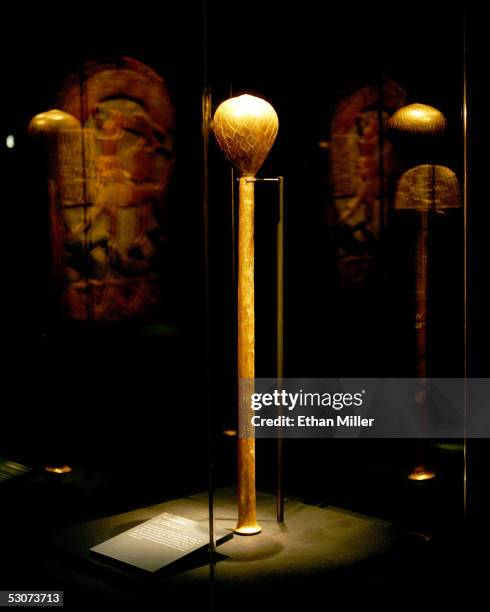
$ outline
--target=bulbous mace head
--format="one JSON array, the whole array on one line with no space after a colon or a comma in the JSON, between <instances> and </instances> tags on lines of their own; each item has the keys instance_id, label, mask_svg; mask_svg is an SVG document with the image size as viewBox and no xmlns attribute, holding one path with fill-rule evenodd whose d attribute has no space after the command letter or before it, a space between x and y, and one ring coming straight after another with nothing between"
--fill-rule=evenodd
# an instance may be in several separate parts
<instances>
[{"instance_id":1,"label":"bulbous mace head","mask_svg":"<svg viewBox=\"0 0 490 612\"><path fill-rule=\"evenodd\" d=\"M433 210L438 211L446 209L452 209L461 207L461 197L458 179L455 173L448 167L430 164L421 164L406 171L401 177L398 183L394 203L395 209L403 210L410 209L426 212Z\"/></svg>"},{"instance_id":2,"label":"bulbous mace head","mask_svg":"<svg viewBox=\"0 0 490 612\"><path fill-rule=\"evenodd\" d=\"M415 103L403 107L397 110L390 119L389 125L391 129L406 134L434 136L444 133L446 129L446 119L442 112L431 106L419 103Z\"/></svg>"},{"instance_id":3,"label":"bulbous mace head","mask_svg":"<svg viewBox=\"0 0 490 612\"><path fill-rule=\"evenodd\" d=\"M53 109L48 111L37 114L31 120L28 126L28 133L33 136L38 135L52 135L67 130L80 128L80 122L72 115L57 109Z\"/></svg>"},{"instance_id":4,"label":"bulbous mace head","mask_svg":"<svg viewBox=\"0 0 490 612\"><path fill-rule=\"evenodd\" d=\"M273 144L277 134L279 124L277 115L272 105L260 98L246 94L228 99L219 105L215 113L212 124L212 128L218 143L224 154L243 176L254 176L265 160Z\"/></svg>"}]
</instances>

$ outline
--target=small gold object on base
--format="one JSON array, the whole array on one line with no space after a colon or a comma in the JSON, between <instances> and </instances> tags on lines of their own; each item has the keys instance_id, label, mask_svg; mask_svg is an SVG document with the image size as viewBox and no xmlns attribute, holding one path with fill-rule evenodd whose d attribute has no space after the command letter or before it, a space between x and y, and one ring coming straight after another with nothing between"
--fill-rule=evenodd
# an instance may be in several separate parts
<instances>
[{"instance_id":1,"label":"small gold object on base","mask_svg":"<svg viewBox=\"0 0 490 612\"><path fill-rule=\"evenodd\" d=\"M451 169L441 165L424 163L412 167L401 176L397 186L394 205L395 209L415 211L418 223L415 252L415 331L417 376L422 381L416 400L417 409L425 416L427 409L426 403L427 391L424 384L427 374L428 267L428 244L429 214L442 212L448 209L455 209L461 207L461 196L457 176ZM410 136L415 142L419 136L439 137L445 132L447 124L446 118L437 108L422 104L411 104L397 110L390 119L390 126L394 131ZM436 474L427 469L424 464L425 446L421 440L419 445L417 463L407 478L413 481L422 481L434 479Z\"/></svg>"},{"instance_id":2,"label":"small gold object on base","mask_svg":"<svg viewBox=\"0 0 490 612\"><path fill-rule=\"evenodd\" d=\"M64 474L72 472L72 468L70 466L66 465L61 465L63 466L45 466L45 471L56 474Z\"/></svg>"},{"instance_id":3,"label":"small gold object on base","mask_svg":"<svg viewBox=\"0 0 490 612\"><path fill-rule=\"evenodd\" d=\"M222 431L222 434L226 437L236 437L237 433L237 431L233 429L226 429Z\"/></svg>"},{"instance_id":4,"label":"small gold object on base","mask_svg":"<svg viewBox=\"0 0 490 612\"><path fill-rule=\"evenodd\" d=\"M261 533L261 526L257 524L253 525L249 525L249 526L238 527L238 526L233 529L233 533L240 535L255 535Z\"/></svg>"},{"instance_id":5,"label":"small gold object on base","mask_svg":"<svg viewBox=\"0 0 490 612\"><path fill-rule=\"evenodd\" d=\"M408 479L415 481L424 481L433 479L437 476L435 473L428 470L424 466L420 466L415 468L408 476Z\"/></svg>"}]
</instances>

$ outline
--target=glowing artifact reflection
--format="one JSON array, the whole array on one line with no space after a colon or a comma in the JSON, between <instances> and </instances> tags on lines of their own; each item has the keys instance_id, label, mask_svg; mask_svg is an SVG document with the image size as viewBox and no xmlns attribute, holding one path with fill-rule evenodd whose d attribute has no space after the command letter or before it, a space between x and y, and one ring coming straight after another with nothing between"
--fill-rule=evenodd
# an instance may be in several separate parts
<instances>
[{"instance_id":1,"label":"glowing artifact reflection","mask_svg":"<svg viewBox=\"0 0 490 612\"><path fill-rule=\"evenodd\" d=\"M428 260L429 214L460 207L461 201L458 179L452 170L444 166L424 163L408 169L401 177L398 183L395 198L395 208L399 210L413 210L417 216L418 225L415 252L415 318L417 375L420 380L420 388L416 398L417 408L426 414L427 391L425 380L427 376L427 350ZM442 135L446 128L446 118L437 108L423 104L411 104L396 111L390 121L390 127L395 131L409 136L422 145L421 137L429 136L434 137ZM426 468L424 458L424 445L419 443L417 464L408 476L409 480L420 481L432 479L437 475Z\"/></svg>"},{"instance_id":2,"label":"glowing artifact reflection","mask_svg":"<svg viewBox=\"0 0 490 612\"><path fill-rule=\"evenodd\" d=\"M445 132L447 123L444 115L437 109L429 105L418 103L414 103L405 106L397 110L390 119L390 126L392 129L402 133L406 133L414 135L438 135Z\"/></svg>"},{"instance_id":3,"label":"glowing artifact reflection","mask_svg":"<svg viewBox=\"0 0 490 612\"><path fill-rule=\"evenodd\" d=\"M238 250L238 362L240 437L238 441L238 493L239 515L235 533L243 535L254 535L262 530L256 519L255 466L255 442L253 428L250 422L248 400L252 389L255 372L254 253L254 177L266 158L275 140L278 129L278 117L272 106L267 102L257 97L249 95L242 95L225 101L217 108L213 121L213 130L219 145L225 155L241 174L239 181L239 227Z\"/></svg>"},{"instance_id":4,"label":"glowing artifact reflection","mask_svg":"<svg viewBox=\"0 0 490 612\"><path fill-rule=\"evenodd\" d=\"M49 166L50 223L54 287L62 319L102 323L132 320L148 320L156 314L161 303L163 280L160 274L165 242L165 206L166 194L175 159L173 106L164 80L147 66L130 58L85 63L79 73L67 79L58 95L57 108L36 115L28 125L31 136L43 136L46 142Z\"/></svg>"}]
</instances>

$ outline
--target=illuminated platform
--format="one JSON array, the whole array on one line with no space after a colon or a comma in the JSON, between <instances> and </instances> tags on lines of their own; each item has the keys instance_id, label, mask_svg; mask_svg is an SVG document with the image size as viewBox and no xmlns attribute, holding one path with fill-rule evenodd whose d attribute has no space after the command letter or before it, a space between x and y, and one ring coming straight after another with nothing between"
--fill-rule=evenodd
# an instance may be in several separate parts
<instances>
[{"instance_id":1,"label":"illuminated platform","mask_svg":"<svg viewBox=\"0 0 490 612\"><path fill-rule=\"evenodd\" d=\"M258 519L262 527L262 534L251 537L236 536L218 547L213 575L210 569L208 552L192 554L153 576L90 554L90 548L165 511L207 524L208 518L208 500L205 494L183 498L86 523L59 532L53 542L61 554L56 561L55 573L65 581L89 588L92 598L101 596L126 602L147 601L166 601L167 597L178 598L186 608L190 603L208 607L209 598L213 596L216 609L226 608L233 598L233 609L245 609L251 601L254 609L261 609L260 600L276 600L285 608L328 589L332 595L345 593L347 597L353 596L352 585L371 585L383 566L382 575L390 565L389 559L406 546L407 540L395 526L390 523L337 508L313 506L287 498L285 505L285 524L278 524L275 519L275 498L271 495L258 493L257 503ZM232 530L236 522L236 506L233 488L216 492L214 508L216 528Z\"/></svg>"}]
</instances>

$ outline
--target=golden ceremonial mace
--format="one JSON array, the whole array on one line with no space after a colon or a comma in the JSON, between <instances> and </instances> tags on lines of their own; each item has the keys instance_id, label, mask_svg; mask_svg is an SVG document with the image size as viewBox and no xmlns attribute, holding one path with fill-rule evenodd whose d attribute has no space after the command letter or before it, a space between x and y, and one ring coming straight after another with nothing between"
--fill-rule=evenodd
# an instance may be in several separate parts
<instances>
[{"instance_id":1,"label":"golden ceremonial mace","mask_svg":"<svg viewBox=\"0 0 490 612\"><path fill-rule=\"evenodd\" d=\"M63 111L56 109L52 109L35 115L30 121L28 127L28 133L32 138L42 139L44 152L47 156L48 168L48 184L49 212L51 223L51 246L55 265L53 265L53 281L58 289L63 277L63 272L58 262L62 261L59 233L55 229L53 220L61 214L59 210L59 194L61 174L61 163L60 138L63 133L75 131L80 132L81 128L80 122L73 116ZM72 467L59 461L51 462L43 467L47 472L55 474L64 474L72 471Z\"/></svg>"},{"instance_id":2,"label":"golden ceremonial mace","mask_svg":"<svg viewBox=\"0 0 490 612\"><path fill-rule=\"evenodd\" d=\"M239 535L252 535L260 533L261 528L256 519L255 465L255 440L251 417L250 397L253 390L255 371L255 323L254 300L254 189L255 175L265 160L275 140L278 130L278 117L272 106L263 99L246 94L225 101L218 106L213 119L212 128L218 143L224 154L240 173L239 188L238 263L238 354L239 410L238 469L238 523L234 530Z\"/></svg>"},{"instance_id":3,"label":"golden ceremonial mace","mask_svg":"<svg viewBox=\"0 0 490 612\"><path fill-rule=\"evenodd\" d=\"M452 170L444 166L425 163L412 167L401 176L397 186L394 205L395 209L416 211L418 224L415 251L415 323L417 376L422 382L416 401L417 407L426 413L427 341L428 268L428 231L430 214L461 206L461 200L458 179ZM446 131L446 118L437 108L423 104L415 103L398 109L389 121L391 129L406 136L420 146L427 145L428 141L439 137ZM423 444L420 443L417 464L409 475L410 480L427 480L435 477L435 473L425 467Z\"/></svg>"}]
</instances>

